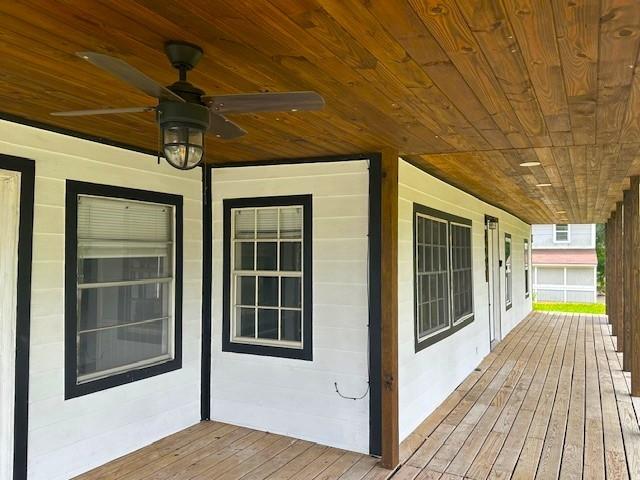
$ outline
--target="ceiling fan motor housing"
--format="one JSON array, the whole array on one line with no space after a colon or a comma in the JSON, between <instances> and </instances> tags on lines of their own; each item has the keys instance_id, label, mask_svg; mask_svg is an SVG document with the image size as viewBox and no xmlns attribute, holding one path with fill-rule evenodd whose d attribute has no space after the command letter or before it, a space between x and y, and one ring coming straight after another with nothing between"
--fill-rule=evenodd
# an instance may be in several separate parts
<instances>
[{"instance_id":1,"label":"ceiling fan motor housing","mask_svg":"<svg viewBox=\"0 0 640 480\"><path fill-rule=\"evenodd\" d=\"M209 126L209 111L207 107L196 103L181 102L161 101L157 108L157 121L161 128L172 126L188 126L207 130Z\"/></svg>"}]
</instances>

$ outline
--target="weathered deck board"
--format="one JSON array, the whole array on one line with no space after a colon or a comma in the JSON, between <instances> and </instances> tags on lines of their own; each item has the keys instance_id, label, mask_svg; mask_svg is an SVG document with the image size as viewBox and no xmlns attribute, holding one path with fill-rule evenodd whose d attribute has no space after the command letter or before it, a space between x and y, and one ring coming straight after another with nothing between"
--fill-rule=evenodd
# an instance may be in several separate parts
<instances>
[{"instance_id":1,"label":"weathered deck board","mask_svg":"<svg viewBox=\"0 0 640 480\"><path fill-rule=\"evenodd\" d=\"M133 480L203 480L207 479L226 480L287 480L292 479L339 480L384 480L393 472L379 467L377 459L365 455L349 452L283 436L215 422L203 422L158 441L153 444L120 458L80 476L76 480L120 479Z\"/></svg>"},{"instance_id":2,"label":"weathered deck board","mask_svg":"<svg viewBox=\"0 0 640 480\"><path fill-rule=\"evenodd\" d=\"M515 328L401 446L402 465L392 476L393 480L514 479L578 479L611 480L640 478L640 429L636 410L629 394L629 382L621 368L621 358L615 351L614 341L604 316L534 313ZM114 479L151 480L225 479L230 480L386 480L393 472L382 469L374 458L283 436L215 422L203 422L76 478L80 480Z\"/></svg>"},{"instance_id":3,"label":"weathered deck board","mask_svg":"<svg viewBox=\"0 0 640 480\"><path fill-rule=\"evenodd\" d=\"M533 313L508 335L502 343L483 363L484 367L463 382L468 388L458 389L416 430L425 441L416 447L416 437L402 447L407 460L393 477L405 480L462 479L484 480L490 479L627 479L640 478L640 428L625 376L604 316Z\"/></svg>"}]
</instances>

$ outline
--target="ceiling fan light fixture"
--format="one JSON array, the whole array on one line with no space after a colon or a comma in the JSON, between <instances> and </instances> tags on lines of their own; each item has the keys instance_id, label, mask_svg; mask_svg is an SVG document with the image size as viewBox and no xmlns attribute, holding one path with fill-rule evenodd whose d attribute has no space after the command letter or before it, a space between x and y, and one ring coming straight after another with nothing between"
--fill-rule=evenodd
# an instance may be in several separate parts
<instances>
[{"instance_id":1,"label":"ceiling fan light fixture","mask_svg":"<svg viewBox=\"0 0 640 480\"><path fill-rule=\"evenodd\" d=\"M207 107L195 104L172 102L161 102L158 108L158 122L161 128L163 153L168 163L179 170L188 170L196 167L202 162L204 155L204 136L209 126L209 115Z\"/></svg>"}]
</instances>

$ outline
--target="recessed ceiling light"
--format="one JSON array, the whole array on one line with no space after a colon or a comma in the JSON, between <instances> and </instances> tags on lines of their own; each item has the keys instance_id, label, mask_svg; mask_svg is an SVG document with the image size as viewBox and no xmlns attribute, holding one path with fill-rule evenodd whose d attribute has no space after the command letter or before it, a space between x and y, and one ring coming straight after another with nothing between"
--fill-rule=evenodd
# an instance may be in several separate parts
<instances>
[{"instance_id":1,"label":"recessed ceiling light","mask_svg":"<svg viewBox=\"0 0 640 480\"><path fill-rule=\"evenodd\" d=\"M562 210L555 212L559 215L566 214L567 212L563 210Z\"/></svg>"},{"instance_id":2,"label":"recessed ceiling light","mask_svg":"<svg viewBox=\"0 0 640 480\"><path fill-rule=\"evenodd\" d=\"M520 163L520 166L523 167L532 167L541 165L541 163L537 161L531 161L529 162L524 162Z\"/></svg>"},{"instance_id":3,"label":"recessed ceiling light","mask_svg":"<svg viewBox=\"0 0 640 480\"><path fill-rule=\"evenodd\" d=\"M540 183L535 186L540 187L549 187L553 185L550 183Z\"/></svg>"},{"instance_id":4,"label":"recessed ceiling light","mask_svg":"<svg viewBox=\"0 0 640 480\"><path fill-rule=\"evenodd\" d=\"M290 110L292 111L290 112L297 112L298 110L294 108Z\"/></svg>"}]
</instances>

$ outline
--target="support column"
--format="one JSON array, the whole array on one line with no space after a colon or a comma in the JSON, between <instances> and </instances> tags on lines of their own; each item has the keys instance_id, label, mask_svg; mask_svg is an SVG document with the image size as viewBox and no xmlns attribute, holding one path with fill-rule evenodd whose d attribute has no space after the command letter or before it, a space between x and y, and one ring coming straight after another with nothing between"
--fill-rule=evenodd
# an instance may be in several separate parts
<instances>
[{"instance_id":1,"label":"support column","mask_svg":"<svg viewBox=\"0 0 640 480\"><path fill-rule=\"evenodd\" d=\"M624 192L623 239L623 295L624 299L623 310L622 332L623 342L623 371L630 371L632 355L631 327L632 317L632 303L631 298L632 294L631 285L631 281L633 265L633 231L637 224L637 213L634 207L633 191L631 189Z\"/></svg>"},{"instance_id":2,"label":"support column","mask_svg":"<svg viewBox=\"0 0 640 480\"><path fill-rule=\"evenodd\" d=\"M630 367L631 375L631 394L634 396L640 396L640 295L639 291L640 287L640 176L633 176L631 180L632 212L631 212L633 220L631 230L631 257L630 262L632 266L630 280L630 292L629 302L631 305L631 319L630 323L631 331L630 335L631 349Z\"/></svg>"},{"instance_id":3,"label":"support column","mask_svg":"<svg viewBox=\"0 0 640 480\"><path fill-rule=\"evenodd\" d=\"M616 221L615 234L616 276L614 295L616 299L615 307L616 309L616 338L617 336L616 349L617 352L624 352L624 346L624 281L623 268L624 264L623 241L623 225L624 209L623 202L619 201L616 205Z\"/></svg>"},{"instance_id":4,"label":"support column","mask_svg":"<svg viewBox=\"0 0 640 480\"><path fill-rule=\"evenodd\" d=\"M382 411L382 443L382 465L386 468L393 469L399 464L399 421L398 398L398 151L387 150L382 152L381 162L382 172L381 205L381 293L381 337Z\"/></svg>"},{"instance_id":5,"label":"support column","mask_svg":"<svg viewBox=\"0 0 640 480\"><path fill-rule=\"evenodd\" d=\"M610 295L608 300L609 304L608 310L609 316L609 322L611 326L611 332L612 336L617 336L617 310L616 306L617 298L616 290L617 286L617 275L616 271L617 265L616 231L617 227L617 211L613 211L610 220L610 244L608 250L608 259L610 267L609 272L610 276L609 281L609 291Z\"/></svg>"},{"instance_id":6,"label":"support column","mask_svg":"<svg viewBox=\"0 0 640 480\"><path fill-rule=\"evenodd\" d=\"M611 294L610 285L612 280L611 275L611 249L612 251L611 238L612 224L611 217L608 218L605 227L605 303L606 313L608 316L608 322L611 323Z\"/></svg>"}]
</instances>

